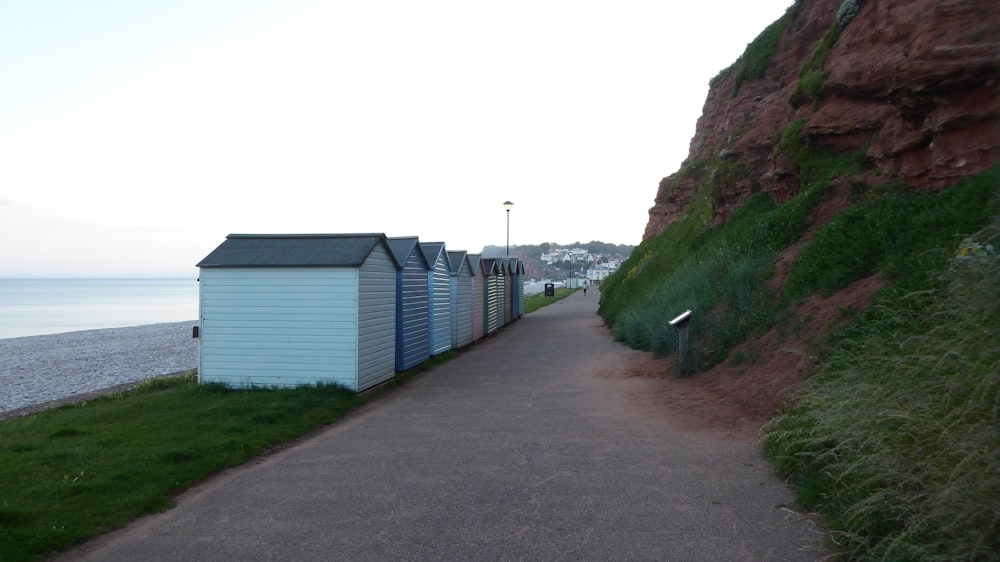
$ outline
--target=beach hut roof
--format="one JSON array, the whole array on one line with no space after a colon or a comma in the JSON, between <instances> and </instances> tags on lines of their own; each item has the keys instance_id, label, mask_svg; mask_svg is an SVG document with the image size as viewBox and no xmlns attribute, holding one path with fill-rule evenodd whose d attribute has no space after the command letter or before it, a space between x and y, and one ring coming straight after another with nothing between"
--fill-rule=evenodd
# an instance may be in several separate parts
<instances>
[{"instance_id":1,"label":"beach hut roof","mask_svg":"<svg viewBox=\"0 0 1000 562\"><path fill-rule=\"evenodd\" d=\"M413 236L411 237L392 237L388 238L388 244L398 264L405 264L412 253L420 248L418 237ZM426 257L422 251L416 251L417 255L426 268L430 269Z\"/></svg>"},{"instance_id":2,"label":"beach hut roof","mask_svg":"<svg viewBox=\"0 0 1000 562\"><path fill-rule=\"evenodd\" d=\"M444 242L420 242L420 246L423 252L427 262L432 268L444 251L445 244ZM448 259L443 260L448 266L451 271L451 265ZM447 258L446 254L444 257Z\"/></svg>"},{"instance_id":3,"label":"beach hut roof","mask_svg":"<svg viewBox=\"0 0 1000 562\"><path fill-rule=\"evenodd\" d=\"M467 251L463 250L458 250L454 251L447 251L448 258L450 262L451 269L454 274L461 269L463 262L466 262ZM471 270L471 263L470 268Z\"/></svg>"},{"instance_id":4,"label":"beach hut roof","mask_svg":"<svg viewBox=\"0 0 1000 562\"><path fill-rule=\"evenodd\" d=\"M475 272L479 266L482 260L482 254L467 254L467 257L470 264L471 269Z\"/></svg>"},{"instance_id":5,"label":"beach hut roof","mask_svg":"<svg viewBox=\"0 0 1000 562\"><path fill-rule=\"evenodd\" d=\"M197 264L198 268L225 267L359 267L379 243L389 246L385 235L380 233L358 234L230 234L223 243Z\"/></svg>"},{"instance_id":6,"label":"beach hut roof","mask_svg":"<svg viewBox=\"0 0 1000 562\"><path fill-rule=\"evenodd\" d=\"M483 258L482 262L486 273L493 275L502 273L505 269L502 265L502 258Z\"/></svg>"}]
</instances>

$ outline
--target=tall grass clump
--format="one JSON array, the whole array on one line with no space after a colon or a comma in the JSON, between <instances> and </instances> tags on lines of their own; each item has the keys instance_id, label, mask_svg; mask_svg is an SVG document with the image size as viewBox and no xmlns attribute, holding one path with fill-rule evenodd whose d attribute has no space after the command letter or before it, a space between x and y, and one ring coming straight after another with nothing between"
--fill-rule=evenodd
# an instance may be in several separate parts
<instances>
[{"instance_id":1,"label":"tall grass clump","mask_svg":"<svg viewBox=\"0 0 1000 562\"><path fill-rule=\"evenodd\" d=\"M695 238L709 227L714 210L712 188L706 182L702 182L694 198L685 208L681 216L670 225L662 235L644 241L636 247L620 269L602 282L599 312L609 325L614 325L622 312L634 305L636 296L644 295L659 284L677 268L684 259ZM661 197L669 196L679 183L691 176L702 175L704 166L700 163L693 163L677 174L673 181L661 186Z\"/></svg>"},{"instance_id":2,"label":"tall grass clump","mask_svg":"<svg viewBox=\"0 0 1000 562\"><path fill-rule=\"evenodd\" d=\"M768 195L758 194L749 197L727 222L717 226L691 229L689 224L678 220L657 238L645 241L602 287L601 312L617 337L635 348L666 356L677 351L677 332L667 321L688 308L695 314L689 326L694 368L703 368L721 361L730 349L752 332L769 326L776 302L765 282L772 269L771 263L776 253L800 237L808 223L807 213L823 195L826 187L816 184L779 206Z\"/></svg>"},{"instance_id":3,"label":"tall grass clump","mask_svg":"<svg viewBox=\"0 0 1000 562\"><path fill-rule=\"evenodd\" d=\"M851 560L994 560L1000 552L1000 342L1000 257L995 249L1000 245L1000 225L995 221L992 227L951 247L956 249L931 278L927 288L875 304L853 328L814 377L796 406L777 419L764 442L765 453L779 471L787 475L796 489L801 506L823 512L834 543Z\"/></svg>"},{"instance_id":4,"label":"tall grass clump","mask_svg":"<svg viewBox=\"0 0 1000 562\"><path fill-rule=\"evenodd\" d=\"M765 281L773 271L772 260L777 253L800 238L809 224L809 211L830 191L832 179L857 174L863 165L863 151L846 156L810 147L803 131L806 121L795 121L786 128L774 152L788 158L803 188L780 206L766 194L753 194L722 224L711 226L715 197L712 171L726 165L722 163L699 163L697 169L686 171L685 179L699 180L696 197L661 235L643 242L617 272L603 283L600 313L618 338L635 348L667 356L677 351L677 332L667 321L688 308L695 313L689 326L693 368L706 368L724 359L730 349L754 332L768 329L782 296L771 294Z\"/></svg>"}]
</instances>

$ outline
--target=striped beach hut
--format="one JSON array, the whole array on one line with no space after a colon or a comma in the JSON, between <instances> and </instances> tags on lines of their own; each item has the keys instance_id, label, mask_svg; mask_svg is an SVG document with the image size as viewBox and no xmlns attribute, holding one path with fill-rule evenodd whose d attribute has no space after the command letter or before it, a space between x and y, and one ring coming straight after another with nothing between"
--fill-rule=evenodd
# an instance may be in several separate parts
<instances>
[{"instance_id":1,"label":"striped beach hut","mask_svg":"<svg viewBox=\"0 0 1000 562\"><path fill-rule=\"evenodd\" d=\"M504 300L502 305L503 309L503 324L506 325L511 323L514 317L512 314L512 309L514 305L513 276L515 258L505 257L501 261L503 272L503 296Z\"/></svg>"},{"instance_id":2,"label":"striped beach hut","mask_svg":"<svg viewBox=\"0 0 1000 562\"><path fill-rule=\"evenodd\" d=\"M433 242L425 243L421 242L420 246L430 268L428 272L429 334L429 351L432 356L451 350L452 315L451 308L451 278L450 265L444 242Z\"/></svg>"},{"instance_id":3,"label":"striped beach hut","mask_svg":"<svg viewBox=\"0 0 1000 562\"><path fill-rule=\"evenodd\" d=\"M199 268L200 348L198 370L201 383L220 383L234 387L270 386L287 387L317 383L338 384L358 392L393 378L395 371L396 263L384 234L230 234L223 243L197 264Z\"/></svg>"},{"instance_id":4,"label":"striped beach hut","mask_svg":"<svg viewBox=\"0 0 1000 562\"><path fill-rule=\"evenodd\" d=\"M486 300L484 321L485 331L487 336L499 329L503 324L503 276L501 260L496 258L483 258L483 263L486 280L485 295Z\"/></svg>"},{"instance_id":5,"label":"striped beach hut","mask_svg":"<svg viewBox=\"0 0 1000 562\"><path fill-rule=\"evenodd\" d=\"M486 277L483 268L483 262L481 254L468 254L467 259L469 263L472 275L471 280L473 301L472 306L472 336L473 342L481 340L485 334L484 314L486 298L485 297Z\"/></svg>"},{"instance_id":6,"label":"striped beach hut","mask_svg":"<svg viewBox=\"0 0 1000 562\"><path fill-rule=\"evenodd\" d=\"M457 349L472 344L472 331L473 315L472 311L473 299L472 271L468 261L466 251L447 251L451 267L451 296L453 317L452 328L452 347Z\"/></svg>"},{"instance_id":7,"label":"striped beach hut","mask_svg":"<svg viewBox=\"0 0 1000 562\"><path fill-rule=\"evenodd\" d=\"M513 280L512 297L514 301L512 308L512 315L514 319L520 318L524 313L524 287L525 263L516 257L513 269Z\"/></svg>"},{"instance_id":8,"label":"striped beach hut","mask_svg":"<svg viewBox=\"0 0 1000 562\"><path fill-rule=\"evenodd\" d=\"M428 273L430 269L419 245L418 238L414 237L392 237L388 239L389 246L400 268L397 272L396 287L396 371L405 371L426 361L430 358Z\"/></svg>"}]
</instances>

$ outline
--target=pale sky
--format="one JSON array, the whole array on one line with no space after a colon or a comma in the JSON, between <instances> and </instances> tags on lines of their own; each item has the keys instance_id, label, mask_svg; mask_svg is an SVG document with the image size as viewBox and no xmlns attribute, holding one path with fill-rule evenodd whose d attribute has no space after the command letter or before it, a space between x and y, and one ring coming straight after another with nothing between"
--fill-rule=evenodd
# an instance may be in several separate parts
<instances>
[{"instance_id":1,"label":"pale sky","mask_svg":"<svg viewBox=\"0 0 1000 562\"><path fill-rule=\"evenodd\" d=\"M608 2L545 0L490 2L467 0L0 0L0 275L197 273L194 265L232 233L323 233L376 232L446 242L448 249L476 251L506 242L505 200L511 200L510 244L599 240L617 244L639 244L660 179L676 171L684 159L712 77L735 60L756 35L784 12L792 0L674 2L635 0Z\"/></svg>"}]
</instances>

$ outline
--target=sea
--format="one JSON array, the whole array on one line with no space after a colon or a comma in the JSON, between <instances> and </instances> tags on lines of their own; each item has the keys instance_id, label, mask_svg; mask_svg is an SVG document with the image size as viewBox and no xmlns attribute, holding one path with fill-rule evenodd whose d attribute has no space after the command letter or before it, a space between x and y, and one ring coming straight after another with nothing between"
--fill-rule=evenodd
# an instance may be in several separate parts
<instances>
[{"instance_id":1,"label":"sea","mask_svg":"<svg viewBox=\"0 0 1000 562\"><path fill-rule=\"evenodd\" d=\"M0 339L88 330L196 320L198 316L198 282L193 276L166 278L0 278Z\"/></svg>"}]
</instances>

